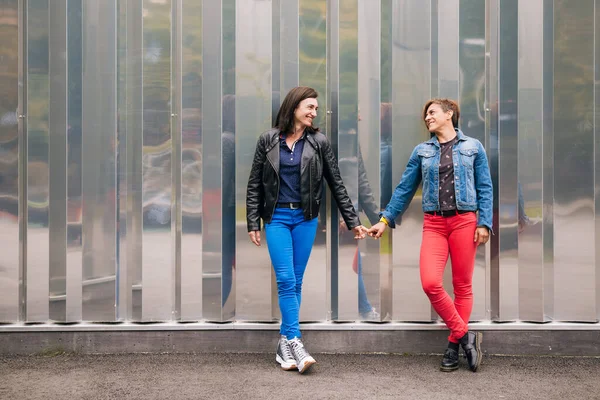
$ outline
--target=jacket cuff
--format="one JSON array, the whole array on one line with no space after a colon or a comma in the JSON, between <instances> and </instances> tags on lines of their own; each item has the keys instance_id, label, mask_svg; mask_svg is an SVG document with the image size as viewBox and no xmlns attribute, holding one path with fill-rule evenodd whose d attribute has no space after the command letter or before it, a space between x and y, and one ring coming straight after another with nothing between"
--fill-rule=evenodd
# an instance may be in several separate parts
<instances>
[{"instance_id":1,"label":"jacket cuff","mask_svg":"<svg viewBox=\"0 0 600 400\"><path fill-rule=\"evenodd\" d=\"M391 216L390 214L385 211L383 211L379 213L379 218L384 217L388 222L388 226L393 229L396 227L395 221Z\"/></svg>"}]
</instances>

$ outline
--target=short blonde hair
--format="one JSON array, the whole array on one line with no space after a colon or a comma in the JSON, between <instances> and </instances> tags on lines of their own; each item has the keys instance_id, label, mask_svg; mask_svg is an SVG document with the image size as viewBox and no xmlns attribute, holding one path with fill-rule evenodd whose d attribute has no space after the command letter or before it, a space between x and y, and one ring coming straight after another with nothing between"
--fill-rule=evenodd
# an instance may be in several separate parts
<instances>
[{"instance_id":1,"label":"short blonde hair","mask_svg":"<svg viewBox=\"0 0 600 400\"><path fill-rule=\"evenodd\" d=\"M440 106L444 112L453 111L452 120L453 126L458 129L458 125L460 114L460 109L457 103L451 99L443 98L435 98L428 101L425 105L423 111L423 120L425 120L427 113L428 109L432 104L436 104Z\"/></svg>"}]
</instances>

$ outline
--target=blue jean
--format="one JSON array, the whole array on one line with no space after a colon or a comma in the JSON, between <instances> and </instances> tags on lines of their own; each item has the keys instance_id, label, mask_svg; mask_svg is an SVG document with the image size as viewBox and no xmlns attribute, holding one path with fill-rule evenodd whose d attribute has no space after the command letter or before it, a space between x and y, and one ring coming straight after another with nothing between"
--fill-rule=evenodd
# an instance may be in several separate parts
<instances>
[{"instance_id":1,"label":"blue jean","mask_svg":"<svg viewBox=\"0 0 600 400\"><path fill-rule=\"evenodd\" d=\"M358 267L357 265L358 287L358 306L360 314L366 314L372 310L372 306L368 299L366 290L363 278L362 267L362 257L360 251L358 251L357 258Z\"/></svg>"},{"instance_id":2,"label":"blue jean","mask_svg":"<svg viewBox=\"0 0 600 400\"><path fill-rule=\"evenodd\" d=\"M271 222L265 225L265 230L269 253L277 281L279 305L282 318L280 333L290 339L301 336L299 325L299 312L301 301L302 282L307 263L310 256L316 233L318 220L317 218L305 221L302 209L295 209L277 208L274 213Z\"/></svg>"}]
</instances>

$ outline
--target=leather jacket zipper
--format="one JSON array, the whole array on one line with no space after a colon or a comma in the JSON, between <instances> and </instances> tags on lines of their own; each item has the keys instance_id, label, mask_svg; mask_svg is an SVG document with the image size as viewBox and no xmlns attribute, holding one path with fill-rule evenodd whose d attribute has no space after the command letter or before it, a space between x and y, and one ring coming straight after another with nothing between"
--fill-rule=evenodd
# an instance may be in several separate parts
<instances>
[{"instance_id":1,"label":"leather jacket zipper","mask_svg":"<svg viewBox=\"0 0 600 400\"><path fill-rule=\"evenodd\" d=\"M269 158L268 157L266 158L270 161L269 162L276 173L277 181L277 192L276 199L274 203L271 215L271 220L273 216L277 205L279 194L279 188L280 182L278 172L277 170Z\"/></svg>"}]
</instances>

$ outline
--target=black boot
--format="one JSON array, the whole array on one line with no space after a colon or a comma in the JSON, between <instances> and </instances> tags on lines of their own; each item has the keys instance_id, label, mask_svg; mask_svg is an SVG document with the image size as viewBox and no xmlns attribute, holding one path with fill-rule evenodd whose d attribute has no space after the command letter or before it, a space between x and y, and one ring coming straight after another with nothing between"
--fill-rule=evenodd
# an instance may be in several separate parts
<instances>
[{"instance_id":1,"label":"black boot","mask_svg":"<svg viewBox=\"0 0 600 400\"><path fill-rule=\"evenodd\" d=\"M469 367L471 371L476 372L481 362L482 358L481 344L482 340L482 333L469 331L460 339L460 343L463 349L467 359Z\"/></svg>"},{"instance_id":2,"label":"black boot","mask_svg":"<svg viewBox=\"0 0 600 400\"><path fill-rule=\"evenodd\" d=\"M458 369L459 361L459 355L457 350L450 347L449 346L446 350L440 366L440 370L444 372L450 372Z\"/></svg>"}]
</instances>

